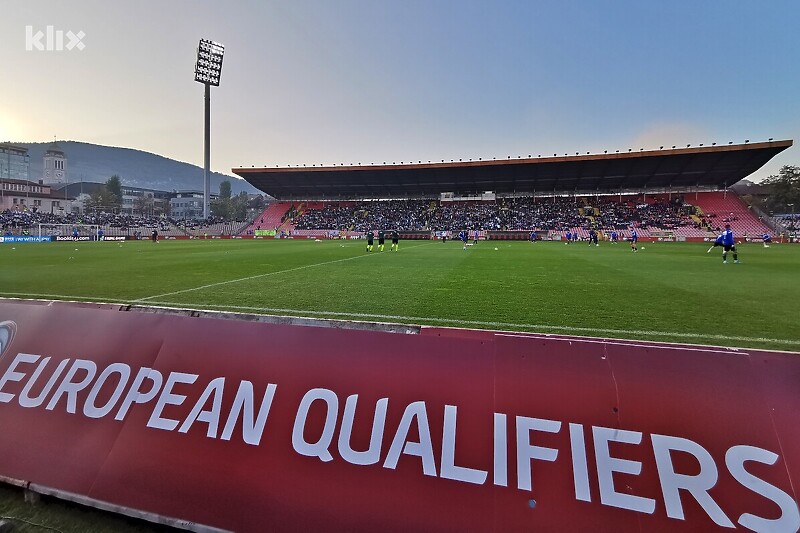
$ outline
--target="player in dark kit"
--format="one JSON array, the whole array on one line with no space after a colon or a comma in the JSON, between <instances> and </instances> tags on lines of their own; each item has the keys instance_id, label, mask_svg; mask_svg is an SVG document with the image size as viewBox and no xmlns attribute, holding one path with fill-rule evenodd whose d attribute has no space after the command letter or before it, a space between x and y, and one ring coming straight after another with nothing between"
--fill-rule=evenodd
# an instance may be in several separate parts
<instances>
[{"instance_id":1,"label":"player in dark kit","mask_svg":"<svg viewBox=\"0 0 800 533\"><path fill-rule=\"evenodd\" d=\"M463 243L463 248L465 251L467 250L468 232L465 230L459 233L459 238Z\"/></svg>"},{"instance_id":2,"label":"player in dark kit","mask_svg":"<svg viewBox=\"0 0 800 533\"><path fill-rule=\"evenodd\" d=\"M152 232L151 237L152 242L157 243L158 243L158 233L156 229L155 228Z\"/></svg>"},{"instance_id":3,"label":"player in dark kit","mask_svg":"<svg viewBox=\"0 0 800 533\"><path fill-rule=\"evenodd\" d=\"M372 231L368 231L366 235L367 241L366 251L371 253L373 245L374 241L374 234Z\"/></svg>"},{"instance_id":4,"label":"player in dark kit","mask_svg":"<svg viewBox=\"0 0 800 533\"><path fill-rule=\"evenodd\" d=\"M395 230L394 229L391 233L391 240L392 242L391 246L391 250L396 252L399 248L399 233Z\"/></svg>"},{"instance_id":5,"label":"player in dark kit","mask_svg":"<svg viewBox=\"0 0 800 533\"><path fill-rule=\"evenodd\" d=\"M593 243L595 246L599 246L598 240L598 236L595 230L591 229L589 232L589 245L590 247Z\"/></svg>"},{"instance_id":6,"label":"player in dark kit","mask_svg":"<svg viewBox=\"0 0 800 533\"><path fill-rule=\"evenodd\" d=\"M734 236L729 224L725 224L725 230L722 234L723 239L722 242L724 249L723 254L723 264L727 264L727 253L732 250L733 253L734 263L739 263L738 256L735 244Z\"/></svg>"},{"instance_id":7,"label":"player in dark kit","mask_svg":"<svg viewBox=\"0 0 800 533\"><path fill-rule=\"evenodd\" d=\"M382 252L384 251L385 235L383 230L379 230L378 233L378 237L379 251Z\"/></svg>"},{"instance_id":8,"label":"player in dark kit","mask_svg":"<svg viewBox=\"0 0 800 533\"><path fill-rule=\"evenodd\" d=\"M707 250L707 253L710 253L713 249L714 248L718 246L723 246L723 242L724 236L723 234L720 234L715 240L714 244Z\"/></svg>"}]
</instances>

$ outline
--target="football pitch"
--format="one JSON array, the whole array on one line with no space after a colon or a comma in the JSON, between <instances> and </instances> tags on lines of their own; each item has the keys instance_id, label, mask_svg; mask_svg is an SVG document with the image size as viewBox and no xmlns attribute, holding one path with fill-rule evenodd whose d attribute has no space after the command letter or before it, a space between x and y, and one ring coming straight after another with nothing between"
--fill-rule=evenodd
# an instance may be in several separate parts
<instances>
[{"instance_id":1,"label":"football pitch","mask_svg":"<svg viewBox=\"0 0 800 533\"><path fill-rule=\"evenodd\" d=\"M383 252L365 253L365 241L253 240L165 241L156 244L149 241L0 244L0 297L91 301L260 314L486 329L800 351L800 246L775 244L766 249L759 243L738 245L741 264L722 264L720 247L707 254L707 243L644 243L637 254L625 243L590 246L586 243L483 241L464 251L460 242L400 241L400 252L391 252L388 240Z\"/></svg>"}]
</instances>

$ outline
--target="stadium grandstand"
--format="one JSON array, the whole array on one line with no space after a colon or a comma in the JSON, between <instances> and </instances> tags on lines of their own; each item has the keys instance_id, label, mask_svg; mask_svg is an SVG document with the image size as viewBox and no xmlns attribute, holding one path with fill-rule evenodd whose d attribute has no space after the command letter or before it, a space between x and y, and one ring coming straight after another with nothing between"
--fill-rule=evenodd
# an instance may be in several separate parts
<instances>
[{"instance_id":1,"label":"stadium grandstand","mask_svg":"<svg viewBox=\"0 0 800 533\"><path fill-rule=\"evenodd\" d=\"M211 236L231 236L238 235L249 225L250 221L228 221L218 217L198 220L186 219L176 219L165 216L143 216L103 212L89 213L67 213L63 214L40 212L28 209L14 210L0 211L0 225L3 235L35 235L41 225L54 226L74 226L83 236L89 227L95 227L103 231L104 235L109 237L148 238L155 229L161 237L176 238L185 238Z\"/></svg>"},{"instance_id":2,"label":"stadium grandstand","mask_svg":"<svg viewBox=\"0 0 800 533\"><path fill-rule=\"evenodd\" d=\"M741 238L794 230L794 220L774 219L748 205L729 187L754 173L776 155L794 144L792 140L665 149L633 152L542 156L501 160L404 162L378 165L304 166L265 168L236 168L232 171L275 199L242 233L250 235L282 235L311 238L357 236L371 229L397 229L406 238L423 238L465 230L478 231L482 237L500 239L528 238L530 231L545 239L559 239L567 229L585 239L593 228L606 238L614 230L624 239L634 227L640 236L681 240L700 240L715 236L728 223Z\"/></svg>"},{"instance_id":3,"label":"stadium grandstand","mask_svg":"<svg viewBox=\"0 0 800 533\"><path fill-rule=\"evenodd\" d=\"M404 238L429 238L466 230L477 231L483 239L527 239L532 231L541 239L560 239L567 230L585 239L593 229L606 239L613 230L623 239L635 228L640 237L679 240L703 240L714 236L728 223L740 238L757 237L764 233L796 235L798 221L794 215L770 216L745 203L730 187L758 170L770 159L793 144L792 140L679 148L607 154L586 154L479 161L402 162L398 164L267 168L237 168L232 171L275 199L261 213L256 212L243 222L211 217L199 220L112 213L44 213L29 209L0 211L2 235L35 235L40 225L76 225L83 234L91 225L103 230L104 235L131 238L146 238L155 230L165 238L288 236L303 238L358 237L368 230L399 230Z\"/></svg>"}]
</instances>

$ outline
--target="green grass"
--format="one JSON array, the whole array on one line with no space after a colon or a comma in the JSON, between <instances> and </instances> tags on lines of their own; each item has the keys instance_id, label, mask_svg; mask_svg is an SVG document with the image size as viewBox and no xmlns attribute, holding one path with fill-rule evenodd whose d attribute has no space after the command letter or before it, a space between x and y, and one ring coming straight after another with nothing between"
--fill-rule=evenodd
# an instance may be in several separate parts
<instances>
[{"instance_id":1,"label":"green grass","mask_svg":"<svg viewBox=\"0 0 800 533\"><path fill-rule=\"evenodd\" d=\"M69 533L137 533L175 532L179 530L71 503L43 496L40 502L34 505L25 502L22 489L0 484L0 521L7 521L14 525L13 533L39 533L50 531Z\"/></svg>"},{"instance_id":2,"label":"green grass","mask_svg":"<svg viewBox=\"0 0 800 533\"><path fill-rule=\"evenodd\" d=\"M485 241L464 251L458 242L401 241L401 251L365 254L363 241L351 241L195 240L159 242L33 243L0 245L0 296L101 301L240 312L551 333L800 351L800 289L798 283L800 252L799 246L739 244L741 264L722 265L719 248L709 255L705 243L644 243L644 249L635 255L625 243L595 247L576 243Z\"/></svg>"}]
</instances>

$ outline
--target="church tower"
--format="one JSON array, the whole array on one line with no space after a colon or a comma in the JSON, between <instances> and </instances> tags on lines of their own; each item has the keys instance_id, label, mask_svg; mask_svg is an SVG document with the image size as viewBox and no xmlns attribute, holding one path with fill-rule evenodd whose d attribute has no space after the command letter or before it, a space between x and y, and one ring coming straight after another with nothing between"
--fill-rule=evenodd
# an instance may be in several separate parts
<instances>
[{"instance_id":1,"label":"church tower","mask_svg":"<svg viewBox=\"0 0 800 533\"><path fill-rule=\"evenodd\" d=\"M55 141L49 145L43 159L43 184L48 185L60 186L67 184L67 159L65 153Z\"/></svg>"}]
</instances>

